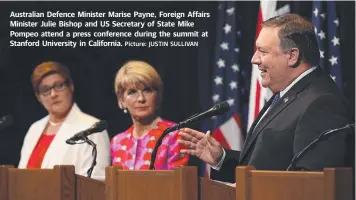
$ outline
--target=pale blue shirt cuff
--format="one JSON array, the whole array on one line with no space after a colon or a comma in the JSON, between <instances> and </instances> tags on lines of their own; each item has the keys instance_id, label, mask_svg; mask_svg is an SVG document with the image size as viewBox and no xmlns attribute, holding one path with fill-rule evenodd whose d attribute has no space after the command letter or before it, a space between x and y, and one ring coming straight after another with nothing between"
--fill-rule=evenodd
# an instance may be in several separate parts
<instances>
[{"instance_id":1,"label":"pale blue shirt cuff","mask_svg":"<svg viewBox=\"0 0 356 200\"><path fill-rule=\"evenodd\" d=\"M226 156L226 152L225 152L224 148L222 148L223 152L223 155L221 159L217 165L215 166L210 165L213 169L219 171L221 167Z\"/></svg>"}]
</instances>

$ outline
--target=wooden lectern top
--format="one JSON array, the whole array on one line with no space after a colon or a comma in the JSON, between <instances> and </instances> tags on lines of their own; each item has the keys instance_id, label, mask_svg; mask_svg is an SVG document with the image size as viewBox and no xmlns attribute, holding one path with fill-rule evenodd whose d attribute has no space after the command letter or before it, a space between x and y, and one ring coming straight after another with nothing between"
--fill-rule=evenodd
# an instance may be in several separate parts
<instances>
[{"instance_id":1,"label":"wooden lectern top","mask_svg":"<svg viewBox=\"0 0 356 200\"><path fill-rule=\"evenodd\" d=\"M251 166L242 166L236 168L236 187L229 186L223 183L208 179L209 178L201 178L200 182L201 186L201 200L353 200L352 187L352 168L326 168L323 172L300 171L277 171L255 170L255 168Z\"/></svg>"},{"instance_id":2,"label":"wooden lectern top","mask_svg":"<svg viewBox=\"0 0 356 200\"><path fill-rule=\"evenodd\" d=\"M105 183L94 179L75 174L75 170L73 165L59 165L51 169L18 169L11 166L0 166L0 200L105 200Z\"/></svg>"},{"instance_id":3,"label":"wooden lectern top","mask_svg":"<svg viewBox=\"0 0 356 200\"><path fill-rule=\"evenodd\" d=\"M173 170L125 170L115 167L106 167L106 200L198 200L198 192L197 171L196 167L179 167Z\"/></svg>"},{"instance_id":4,"label":"wooden lectern top","mask_svg":"<svg viewBox=\"0 0 356 200\"><path fill-rule=\"evenodd\" d=\"M254 167L249 166L245 167L236 167L236 199L241 200L352 200L352 168L326 168L323 172L300 171L272 171L254 170Z\"/></svg>"},{"instance_id":5,"label":"wooden lectern top","mask_svg":"<svg viewBox=\"0 0 356 200\"><path fill-rule=\"evenodd\" d=\"M54 169L21 169L15 168L11 166L0 166L0 199L3 200L68 200L75 200L75 175L74 166L55 166Z\"/></svg>"}]
</instances>

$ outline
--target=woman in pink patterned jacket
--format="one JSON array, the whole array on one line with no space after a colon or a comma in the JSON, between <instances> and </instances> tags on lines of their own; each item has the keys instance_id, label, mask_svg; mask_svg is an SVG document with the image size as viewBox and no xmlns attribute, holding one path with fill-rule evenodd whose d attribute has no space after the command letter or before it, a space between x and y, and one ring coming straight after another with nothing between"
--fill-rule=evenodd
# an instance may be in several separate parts
<instances>
[{"instance_id":1,"label":"woman in pink patterned jacket","mask_svg":"<svg viewBox=\"0 0 356 200\"><path fill-rule=\"evenodd\" d=\"M130 128L114 137L111 141L111 147L112 165L117 165L121 166L125 169L149 169L152 151L158 139L166 128L176 124L158 117L158 112L162 97L163 86L161 78L155 69L147 63L142 61L130 61L121 67L116 76L115 81L115 90L117 95L119 107L126 113L130 114L133 124ZM161 170L172 169L179 166L187 165L189 157L180 153L180 149L185 148L178 144L179 135L177 131L168 134L163 140L162 144L158 150L156 160L154 164L155 169Z\"/></svg>"}]
</instances>

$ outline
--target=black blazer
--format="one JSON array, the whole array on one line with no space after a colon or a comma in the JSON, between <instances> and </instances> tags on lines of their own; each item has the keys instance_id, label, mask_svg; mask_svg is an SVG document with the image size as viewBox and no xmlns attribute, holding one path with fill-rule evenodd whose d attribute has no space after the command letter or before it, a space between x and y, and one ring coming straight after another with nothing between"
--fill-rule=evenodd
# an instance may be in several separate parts
<instances>
[{"instance_id":1,"label":"black blazer","mask_svg":"<svg viewBox=\"0 0 356 200\"><path fill-rule=\"evenodd\" d=\"M274 95L265 105L252 125L246 138L243 150L240 152L225 149L226 155L222 166L218 172L212 178L230 182L235 182L235 168L239 165L251 165L260 170L286 170L295 154L299 152L320 135L323 131L344 126L353 121L352 115L347 108L348 106L337 86L330 76L323 73L319 67L301 79L268 111L258 124L257 123L273 101ZM351 166L347 162L349 158L347 151L354 151L347 142L352 133L350 129L330 136L321 141L317 146L306 153L296 164L296 168L308 170L321 170L326 167L334 167Z\"/></svg>"}]
</instances>

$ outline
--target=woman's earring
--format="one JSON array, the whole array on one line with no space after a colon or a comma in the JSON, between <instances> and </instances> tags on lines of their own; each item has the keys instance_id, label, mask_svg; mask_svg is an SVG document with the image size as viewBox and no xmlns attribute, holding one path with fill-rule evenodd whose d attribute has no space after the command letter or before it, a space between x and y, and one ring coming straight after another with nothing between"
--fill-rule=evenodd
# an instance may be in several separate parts
<instances>
[{"instance_id":1,"label":"woman's earring","mask_svg":"<svg viewBox=\"0 0 356 200\"><path fill-rule=\"evenodd\" d=\"M120 102L119 104L119 108L124 110L123 111L126 115L128 112L126 108L124 109L122 105L121 104Z\"/></svg>"}]
</instances>

